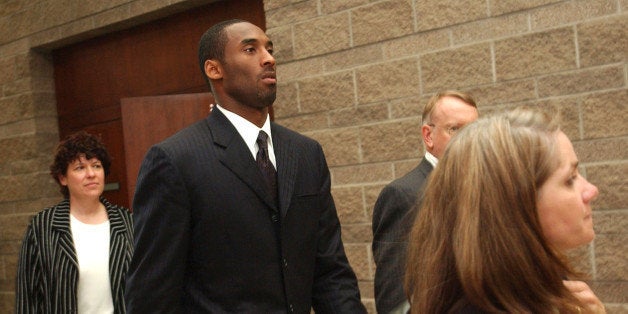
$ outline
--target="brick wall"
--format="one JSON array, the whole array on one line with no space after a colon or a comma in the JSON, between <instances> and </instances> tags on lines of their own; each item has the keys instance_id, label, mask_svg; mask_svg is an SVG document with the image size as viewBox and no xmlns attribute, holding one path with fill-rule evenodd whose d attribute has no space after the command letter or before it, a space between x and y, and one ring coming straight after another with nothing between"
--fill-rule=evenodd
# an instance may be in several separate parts
<instances>
[{"instance_id":1,"label":"brick wall","mask_svg":"<svg viewBox=\"0 0 628 314\"><path fill-rule=\"evenodd\" d=\"M265 2L268 33L275 43L280 85L275 108L275 120L320 141L327 155L332 174L333 190L343 228L343 236L350 261L358 275L365 305L374 313L373 290L374 265L370 248L372 207L382 187L416 166L423 153L420 131L420 112L427 98L440 89L456 88L472 93L478 101L481 114L521 105L537 105L560 113L564 122L563 129L572 140L581 162L581 170L589 180L599 187L601 194L594 206L597 237L593 244L573 254L585 258L577 267L591 274L594 289L612 313L628 313L628 188L628 110L627 105L628 1L604 0L572 1L546 0L353 0L349 1L321 0L299 1L273 0Z\"/></svg>"},{"instance_id":2,"label":"brick wall","mask_svg":"<svg viewBox=\"0 0 628 314\"><path fill-rule=\"evenodd\" d=\"M419 133L420 111L428 96L441 89L456 88L471 92L478 100L481 114L521 104L551 108L563 115L565 131L572 140L587 178L599 187L601 194L594 206L597 237L592 245L575 253L586 258L579 267L592 275L594 288L611 313L628 313L628 200L626 184L628 171L627 85L628 77L628 0L388 0L266 0L265 5L268 31L276 45L280 86L275 112L277 121L321 141L332 172L333 187L348 256L359 278L364 302L374 314L372 278L375 271L370 248L372 207L382 186L416 166L423 152ZM0 199L0 313L13 312L15 270L20 241L29 216L58 200L57 187L47 173L51 151L58 138L50 49L171 14L211 1L185 0L172 1L120 0L90 1L39 1L11 0L0 3Z\"/></svg>"}]
</instances>

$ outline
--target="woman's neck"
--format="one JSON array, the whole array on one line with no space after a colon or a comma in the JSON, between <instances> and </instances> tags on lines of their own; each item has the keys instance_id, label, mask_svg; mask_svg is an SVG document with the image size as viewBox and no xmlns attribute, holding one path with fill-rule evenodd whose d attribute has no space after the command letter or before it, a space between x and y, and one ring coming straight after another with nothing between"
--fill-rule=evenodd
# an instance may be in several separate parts
<instances>
[{"instance_id":1,"label":"woman's neck","mask_svg":"<svg viewBox=\"0 0 628 314\"><path fill-rule=\"evenodd\" d=\"M77 199L70 197L70 214L80 221L87 224L99 224L107 220L108 218L107 212L105 206L101 203L99 199L93 200L85 200Z\"/></svg>"}]
</instances>

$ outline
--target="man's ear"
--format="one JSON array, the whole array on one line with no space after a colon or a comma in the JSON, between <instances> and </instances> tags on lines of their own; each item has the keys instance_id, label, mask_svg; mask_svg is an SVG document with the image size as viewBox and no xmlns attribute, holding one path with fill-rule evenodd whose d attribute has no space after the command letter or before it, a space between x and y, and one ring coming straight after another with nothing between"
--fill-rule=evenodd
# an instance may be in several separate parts
<instances>
[{"instance_id":1,"label":"man's ear","mask_svg":"<svg viewBox=\"0 0 628 314\"><path fill-rule=\"evenodd\" d=\"M432 138L432 129L429 125L425 124L421 126L422 137L423 141L427 148L431 149L435 146L434 145Z\"/></svg>"},{"instance_id":2,"label":"man's ear","mask_svg":"<svg viewBox=\"0 0 628 314\"><path fill-rule=\"evenodd\" d=\"M205 75L211 80L219 79L222 78L222 73L223 73L221 65L219 62L209 59L211 60L206 60L204 66Z\"/></svg>"}]
</instances>

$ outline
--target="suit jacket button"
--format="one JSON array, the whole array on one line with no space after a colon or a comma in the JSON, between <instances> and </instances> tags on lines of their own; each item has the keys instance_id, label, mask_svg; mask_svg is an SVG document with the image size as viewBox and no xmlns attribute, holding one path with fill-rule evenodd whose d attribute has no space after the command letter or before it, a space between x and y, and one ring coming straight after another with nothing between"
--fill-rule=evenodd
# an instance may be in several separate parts
<instances>
[{"instance_id":1,"label":"suit jacket button","mask_svg":"<svg viewBox=\"0 0 628 314\"><path fill-rule=\"evenodd\" d=\"M292 304L289 305L289 310L290 312L294 312L294 309Z\"/></svg>"},{"instance_id":2,"label":"suit jacket button","mask_svg":"<svg viewBox=\"0 0 628 314\"><path fill-rule=\"evenodd\" d=\"M286 259L284 257L282 260L283 267L286 268L287 268L288 264Z\"/></svg>"}]
</instances>

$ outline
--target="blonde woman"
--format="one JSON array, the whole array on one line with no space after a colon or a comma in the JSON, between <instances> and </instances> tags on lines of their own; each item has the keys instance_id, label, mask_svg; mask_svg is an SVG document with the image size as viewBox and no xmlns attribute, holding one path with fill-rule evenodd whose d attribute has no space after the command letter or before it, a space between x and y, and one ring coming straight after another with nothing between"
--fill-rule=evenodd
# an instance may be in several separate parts
<instances>
[{"instance_id":1,"label":"blonde woman","mask_svg":"<svg viewBox=\"0 0 628 314\"><path fill-rule=\"evenodd\" d=\"M604 307L586 283L582 282L566 260L565 251L590 243L594 237L591 204L598 194L598 189L579 174L577 157L571 143L555 122L536 111L519 109L509 113L481 119L465 128L451 141L428 183L423 202L410 236L406 277L406 290L414 313L605 313Z\"/></svg>"}]
</instances>

